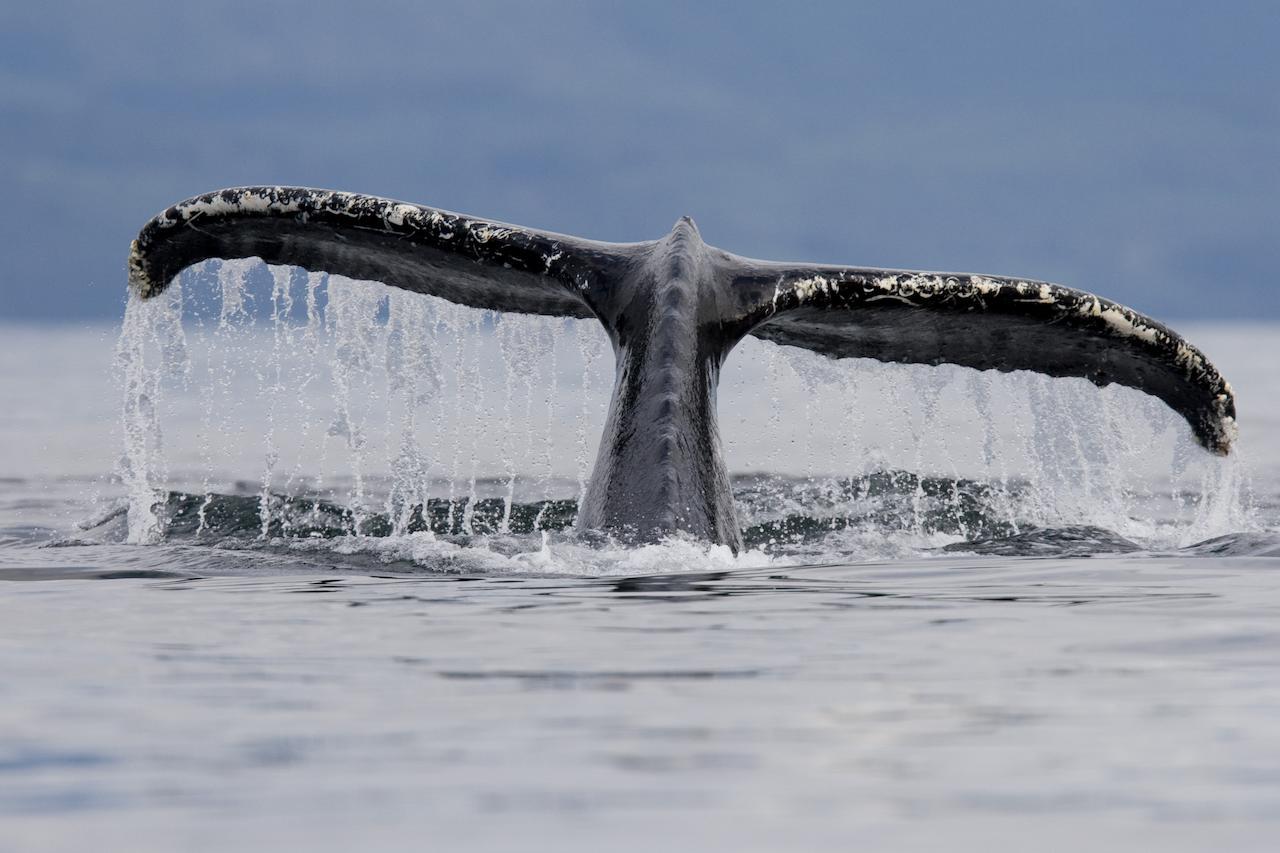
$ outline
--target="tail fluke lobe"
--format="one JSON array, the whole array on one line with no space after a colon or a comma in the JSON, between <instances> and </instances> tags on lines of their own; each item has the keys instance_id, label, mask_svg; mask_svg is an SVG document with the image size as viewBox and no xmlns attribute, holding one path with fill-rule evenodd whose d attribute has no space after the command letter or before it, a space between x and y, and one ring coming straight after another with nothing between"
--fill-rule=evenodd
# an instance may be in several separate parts
<instances>
[{"instance_id":1,"label":"tail fluke lobe","mask_svg":"<svg viewBox=\"0 0 1280 853\"><path fill-rule=\"evenodd\" d=\"M382 282L473 307L521 313L592 317L585 296L598 290L614 266L625 262L634 248L513 226L404 202L351 193L291 187L248 187L222 190L182 201L150 220L134 241L129 260L131 287L144 298L162 291L181 269L207 259L258 257L264 261Z\"/></svg>"},{"instance_id":2,"label":"tail fluke lobe","mask_svg":"<svg viewBox=\"0 0 1280 853\"><path fill-rule=\"evenodd\" d=\"M733 283L749 334L783 344L804 347L834 358L863 357L888 362L961 365L981 370L1032 371L1056 377L1083 377L1100 386L1116 383L1156 396L1188 421L1197 440L1208 450L1225 456L1236 435L1234 396L1228 383L1200 351L1167 327L1128 308L1092 294L1044 282L978 275L780 264L743 260Z\"/></svg>"}]
</instances>

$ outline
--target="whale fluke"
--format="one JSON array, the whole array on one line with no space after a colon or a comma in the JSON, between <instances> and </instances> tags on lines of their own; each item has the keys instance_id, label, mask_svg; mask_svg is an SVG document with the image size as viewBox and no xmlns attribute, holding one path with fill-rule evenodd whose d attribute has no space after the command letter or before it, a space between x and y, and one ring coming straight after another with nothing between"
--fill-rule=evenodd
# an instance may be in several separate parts
<instances>
[{"instance_id":1,"label":"whale fluke","mask_svg":"<svg viewBox=\"0 0 1280 853\"><path fill-rule=\"evenodd\" d=\"M183 267L211 258L245 258L374 280L474 307L513 312L599 319L616 351L616 377L606 428L576 524L646 541L681 532L740 549L741 537L720 445L714 405L720 370L731 349L747 334L838 358L865 357L888 362L961 365L983 370L1023 370L1133 387L1158 397L1188 421L1197 440L1212 453L1227 454L1235 435L1234 398L1228 383L1196 348L1154 320L1098 296L1044 282L990 276L783 263L743 258L704 244L694 221L684 216L662 240L625 244L591 241L370 196L285 186L226 189L180 202L148 222L132 245L129 262L131 288L143 298L160 293Z\"/></svg>"},{"instance_id":2,"label":"whale fluke","mask_svg":"<svg viewBox=\"0 0 1280 853\"><path fill-rule=\"evenodd\" d=\"M1085 378L1099 386L1118 383L1154 395L1188 421L1198 442L1212 452L1226 456L1235 438L1235 405L1231 387L1201 352L1163 324L1100 296L1047 282L983 275L786 264L743 260L744 269L732 285L750 307L751 334L777 343L807 348L834 358L863 357L888 362L936 365L945 363L985 370L1032 371L1051 376Z\"/></svg>"},{"instance_id":3,"label":"whale fluke","mask_svg":"<svg viewBox=\"0 0 1280 853\"><path fill-rule=\"evenodd\" d=\"M181 269L209 258L260 258L267 263L291 265L361 280L374 280L472 307L512 312L588 318L592 316L579 293L643 247L595 242L452 213L423 206L352 193L288 187L251 187L220 190L179 202L151 220L134 241L129 258L130 286L144 298L160 292Z\"/></svg>"}]
</instances>

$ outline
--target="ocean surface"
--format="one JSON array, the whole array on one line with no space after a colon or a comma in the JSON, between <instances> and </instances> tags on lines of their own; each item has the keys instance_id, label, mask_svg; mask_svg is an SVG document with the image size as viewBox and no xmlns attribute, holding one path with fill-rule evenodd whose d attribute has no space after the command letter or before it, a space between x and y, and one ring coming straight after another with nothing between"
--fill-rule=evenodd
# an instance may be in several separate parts
<instances>
[{"instance_id":1,"label":"ocean surface","mask_svg":"<svg viewBox=\"0 0 1280 853\"><path fill-rule=\"evenodd\" d=\"M490 318L356 284L229 265L185 276L186 303L131 311L122 327L0 327L0 851L522 849L1273 850L1280 833L1280 335L1280 326L1178 326L1235 384L1241 418L1240 452L1227 461L1207 458L1176 418L1138 393L1030 376L822 361L752 340L732 355L721 392L721 424L749 546L742 554L683 540L639 548L573 533L569 526L596 444L613 368L602 337L585 324Z\"/></svg>"}]
</instances>

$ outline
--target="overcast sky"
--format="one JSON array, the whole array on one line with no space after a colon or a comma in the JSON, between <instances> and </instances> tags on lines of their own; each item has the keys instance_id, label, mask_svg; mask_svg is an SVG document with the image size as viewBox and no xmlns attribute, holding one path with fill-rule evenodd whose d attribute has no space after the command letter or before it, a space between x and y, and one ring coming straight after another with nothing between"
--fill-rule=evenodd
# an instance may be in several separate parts
<instances>
[{"instance_id":1,"label":"overcast sky","mask_svg":"<svg viewBox=\"0 0 1280 853\"><path fill-rule=\"evenodd\" d=\"M1280 4L1272 2L884 2L800 3L346 2L7 3L0 10L0 318L112 318L122 311L127 243L149 216L179 199L224 186L278 182L367 192L598 239L627 241L659 237L683 213L696 217L706 241L738 253L768 258L1022 275L1093 290L1165 319L1280 316Z\"/></svg>"}]
</instances>

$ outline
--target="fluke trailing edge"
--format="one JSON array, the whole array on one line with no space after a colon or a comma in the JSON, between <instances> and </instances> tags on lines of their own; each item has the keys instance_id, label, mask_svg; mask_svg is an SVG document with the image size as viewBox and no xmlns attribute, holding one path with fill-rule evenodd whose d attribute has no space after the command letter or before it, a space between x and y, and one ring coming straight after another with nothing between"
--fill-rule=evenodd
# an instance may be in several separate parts
<instances>
[{"instance_id":1,"label":"fluke trailing edge","mask_svg":"<svg viewBox=\"0 0 1280 853\"><path fill-rule=\"evenodd\" d=\"M182 201L148 222L133 244L129 262L131 288L143 298L160 293L181 269L209 258L251 258L381 282L473 307L503 311L599 319L616 352L616 378L604 434L577 524L649 541L680 531L739 549L741 538L716 422L716 390L724 358L745 335L810 349L832 358L865 357L887 362L960 365L983 370L1029 370L1057 377L1083 377L1100 386L1118 382L1156 396L1187 420L1199 442L1213 453L1227 454L1234 436L1234 399L1229 385L1199 351L1163 325L1099 296L1042 282L978 275L905 271L752 260L704 244L691 218L681 218L668 235L656 241L621 244L590 241L359 194L291 187L249 187L223 190Z\"/></svg>"}]
</instances>

